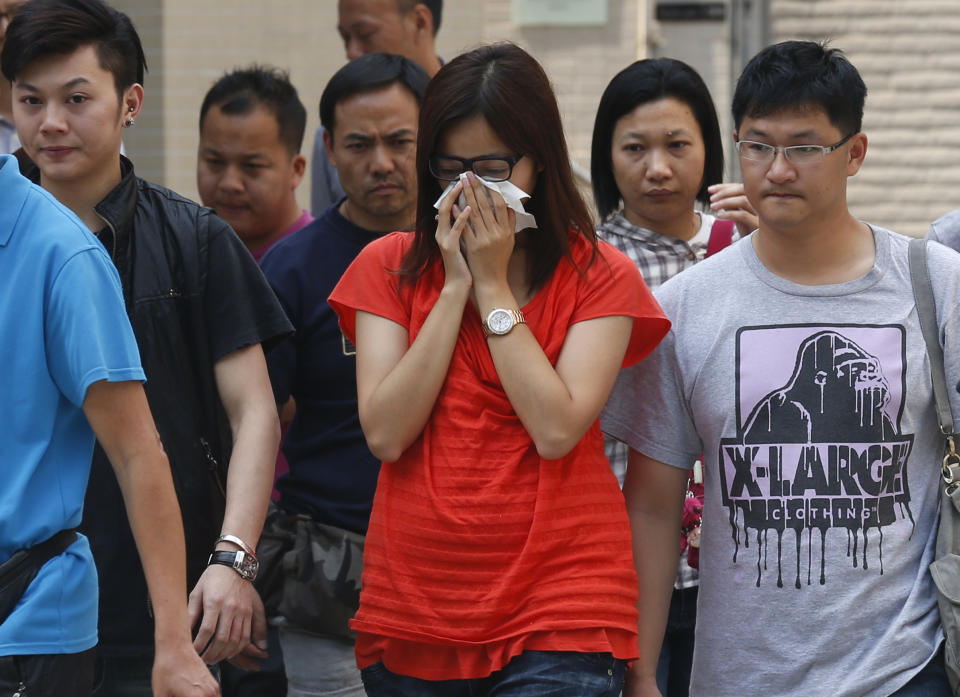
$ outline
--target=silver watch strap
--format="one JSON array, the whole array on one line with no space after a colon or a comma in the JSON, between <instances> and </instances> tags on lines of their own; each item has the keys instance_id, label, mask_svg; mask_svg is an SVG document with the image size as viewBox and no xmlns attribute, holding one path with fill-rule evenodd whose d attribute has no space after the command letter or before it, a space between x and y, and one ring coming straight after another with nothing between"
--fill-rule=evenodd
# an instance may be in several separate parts
<instances>
[{"instance_id":1,"label":"silver watch strap","mask_svg":"<svg viewBox=\"0 0 960 697\"><path fill-rule=\"evenodd\" d=\"M247 554L257 559L255 551L241 539L235 535L226 534L221 536L215 541L215 546L222 542L228 542L236 545L242 549Z\"/></svg>"}]
</instances>

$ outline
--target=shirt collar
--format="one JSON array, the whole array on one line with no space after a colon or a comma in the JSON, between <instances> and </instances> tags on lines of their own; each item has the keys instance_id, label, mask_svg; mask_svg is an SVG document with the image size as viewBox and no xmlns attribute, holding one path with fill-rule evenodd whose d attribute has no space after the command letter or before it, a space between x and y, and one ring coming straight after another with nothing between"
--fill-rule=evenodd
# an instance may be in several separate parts
<instances>
[{"instance_id":1,"label":"shirt collar","mask_svg":"<svg viewBox=\"0 0 960 697\"><path fill-rule=\"evenodd\" d=\"M16 159L10 155L0 155L0 190L3 203L0 207L0 247L6 246L10 239L14 228L27 197L30 186L28 180L21 176Z\"/></svg>"},{"instance_id":2,"label":"shirt collar","mask_svg":"<svg viewBox=\"0 0 960 697\"><path fill-rule=\"evenodd\" d=\"M635 225L625 218L624 212L620 211L608 221L607 228L620 236L635 240L642 243L649 248L660 248L672 250L679 254L684 255L692 248L688 242L654 232L648 229Z\"/></svg>"},{"instance_id":3,"label":"shirt collar","mask_svg":"<svg viewBox=\"0 0 960 697\"><path fill-rule=\"evenodd\" d=\"M256 249L251 251L253 258L259 263L262 258L271 247L282 239L296 232L304 227L315 219L308 210L302 210L300 217L277 237L269 243L263 245Z\"/></svg>"}]
</instances>

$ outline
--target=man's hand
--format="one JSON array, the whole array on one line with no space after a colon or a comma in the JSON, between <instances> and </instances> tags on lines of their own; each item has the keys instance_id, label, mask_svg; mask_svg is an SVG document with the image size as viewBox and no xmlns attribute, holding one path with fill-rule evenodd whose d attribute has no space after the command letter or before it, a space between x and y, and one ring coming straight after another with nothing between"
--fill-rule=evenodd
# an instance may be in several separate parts
<instances>
[{"instance_id":1,"label":"man's hand","mask_svg":"<svg viewBox=\"0 0 960 697\"><path fill-rule=\"evenodd\" d=\"M238 654L228 660L230 664L242 670L251 671L261 670L260 661L268 656L268 652L260 648L251 642Z\"/></svg>"},{"instance_id":2,"label":"man's hand","mask_svg":"<svg viewBox=\"0 0 960 697\"><path fill-rule=\"evenodd\" d=\"M154 697L216 697L220 695L219 686L208 668L193 649L189 642L174 649L158 644L155 656L152 674L152 686Z\"/></svg>"},{"instance_id":3,"label":"man's hand","mask_svg":"<svg viewBox=\"0 0 960 697\"><path fill-rule=\"evenodd\" d=\"M631 448L629 452L627 474L623 489L633 536L633 547L638 579L638 640L640 657L626 674L624 697L661 697L655 680L657 659L661 651L680 551L676 531L680 523L688 476L687 470L654 460Z\"/></svg>"},{"instance_id":4,"label":"man's hand","mask_svg":"<svg viewBox=\"0 0 960 697\"><path fill-rule=\"evenodd\" d=\"M194 642L195 649L205 663L212 665L224 659L231 659L243 653L238 663L242 667L251 666L254 662L251 657L266 657L266 623L263 605L252 583L242 578L232 569L226 566L213 564L206 569L190 595L188 607L190 626L194 627L202 617Z\"/></svg>"},{"instance_id":5,"label":"man's hand","mask_svg":"<svg viewBox=\"0 0 960 697\"><path fill-rule=\"evenodd\" d=\"M623 697L663 697L657 686L655 678L652 676L645 678L640 677L636 672L636 665L633 670L628 670L626 674L624 688L622 693Z\"/></svg>"},{"instance_id":6,"label":"man's hand","mask_svg":"<svg viewBox=\"0 0 960 697\"><path fill-rule=\"evenodd\" d=\"M231 664L243 670L260 670L260 661L268 656L267 625L264 606L258 593L254 593L254 602L250 637L246 644L239 653L228 659Z\"/></svg>"}]
</instances>

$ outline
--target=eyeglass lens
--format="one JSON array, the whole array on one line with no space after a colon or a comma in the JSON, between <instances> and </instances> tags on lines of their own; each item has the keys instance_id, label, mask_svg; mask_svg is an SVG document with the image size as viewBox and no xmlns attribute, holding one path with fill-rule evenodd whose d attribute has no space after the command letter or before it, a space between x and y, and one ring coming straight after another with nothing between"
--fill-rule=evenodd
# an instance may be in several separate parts
<instances>
[{"instance_id":1,"label":"eyeglass lens","mask_svg":"<svg viewBox=\"0 0 960 697\"><path fill-rule=\"evenodd\" d=\"M818 160L825 154L821 146L802 145L779 148L772 145L747 141L741 141L738 145L739 152L744 158L754 161L768 162L774 159L777 150L782 149L787 160L796 163L806 163Z\"/></svg>"},{"instance_id":2,"label":"eyeglass lens","mask_svg":"<svg viewBox=\"0 0 960 697\"><path fill-rule=\"evenodd\" d=\"M432 174L442 180L456 180L460 174L470 169L478 176L489 181L503 181L510 178L513 164L510 160L499 158L486 158L471 160L462 160L458 158L436 157L431 160Z\"/></svg>"}]
</instances>

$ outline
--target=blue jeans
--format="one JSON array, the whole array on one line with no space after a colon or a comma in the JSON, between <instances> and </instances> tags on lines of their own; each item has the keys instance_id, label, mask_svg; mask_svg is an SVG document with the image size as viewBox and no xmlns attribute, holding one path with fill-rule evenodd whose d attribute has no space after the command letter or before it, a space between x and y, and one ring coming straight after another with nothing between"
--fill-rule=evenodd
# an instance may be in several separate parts
<instances>
[{"instance_id":1,"label":"blue jeans","mask_svg":"<svg viewBox=\"0 0 960 697\"><path fill-rule=\"evenodd\" d=\"M504 668L484 678L436 681L428 681L392 673L380 662L363 669L361 673L367 697L617 697L623 685L626 662L613 657L608 653L551 652L527 651L516 657Z\"/></svg>"},{"instance_id":2,"label":"blue jeans","mask_svg":"<svg viewBox=\"0 0 960 697\"><path fill-rule=\"evenodd\" d=\"M919 673L912 678L906 685L891 695L891 697L952 697L952 692L949 685L944 665L944 650L942 646L938 652Z\"/></svg>"}]
</instances>

